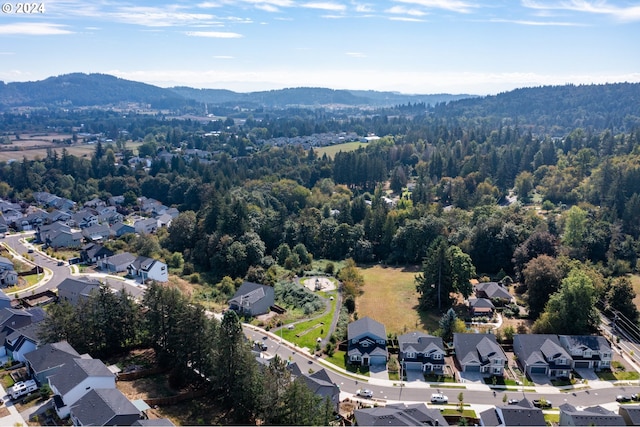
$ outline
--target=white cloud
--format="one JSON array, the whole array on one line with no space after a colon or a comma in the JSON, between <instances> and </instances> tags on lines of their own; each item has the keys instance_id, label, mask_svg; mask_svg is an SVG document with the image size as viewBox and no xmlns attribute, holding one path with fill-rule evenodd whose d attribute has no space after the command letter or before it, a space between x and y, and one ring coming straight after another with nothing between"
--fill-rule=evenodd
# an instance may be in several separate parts
<instances>
[{"instance_id":1,"label":"white cloud","mask_svg":"<svg viewBox=\"0 0 640 427\"><path fill-rule=\"evenodd\" d=\"M470 13L472 9L476 8L477 6L468 2L460 0L394 0L394 1L403 3L412 4L428 8L437 9L441 9L459 13Z\"/></svg>"},{"instance_id":2,"label":"white cloud","mask_svg":"<svg viewBox=\"0 0 640 427\"><path fill-rule=\"evenodd\" d=\"M215 59L219 59L224 60L231 59L235 59L235 57L226 55L216 55L212 57Z\"/></svg>"},{"instance_id":3,"label":"white cloud","mask_svg":"<svg viewBox=\"0 0 640 427\"><path fill-rule=\"evenodd\" d=\"M244 37L241 34L230 32L203 31L190 31L184 33L188 36L194 37L215 38L240 38Z\"/></svg>"},{"instance_id":4,"label":"white cloud","mask_svg":"<svg viewBox=\"0 0 640 427\"><path fill-rule=\"evenodd\" d=\"M346 52L346 55L355 58L366 58L367 56L367 55L361 52Z\"/></svg>"},{"instance_id":5,"label":"white cloud","mask_svg":"<svg viewBox=\"0 0 640 427\"><path fill-rule=\"evenodd\" d=\"M609 16L619 21L626 22L640 21L640 5L629 6L623 7L611 4L605 0L592 1L582 0L554 1L554 2L531 0L522 0L522 5L525 7L538 10L563 10L604 15Z\"/></svg>"},{"instance_id":6,"label":"white cloud","mask_svg":"<svg viewBox=\"0 0 640 427\"><path fill-rule=\"evenodd\" d=\"M168 7L164 8L156 7L148 7L133 6L129 7L121 7L118 12L107 14L121 22L152 27L164 27L195 24L202 23L209 23L214 20L214 16L209 14L201 14L182 12L178 11L178 7Z\"/></svg>"},{"instance_id":7,"label":"white cloud","mask_svg":"<svg viewBox=\"0 0 640 427\"><path fill-rule=\"evenodd\" d=\"M355 7L355 11L359 13L372 13L375 11L371 5L369 4L356 4Z\"/></svg>"},{"instance_id":8,"label":"white cloud","mask_svg":"<svg viewBox=\"0 0 640 427\"><path fill-rule=\"evenodd\" d=\"M423 19L407 17L391 16L393 17L389 17L389 20L395 21L414 22L427 22Z\"/></svg>"},{"instance_id":9,"label":"white cloud","mask_svg":"<svg viewBox=\"0 0 640 427\"><path fill-rule=\"evenodd\" d=\"M74 32L66 29L65 25L37 22L22 22L18 23L0 25L0 34L7 35L34 35L38 36L51 35L58 35L73 34Z\"/></svg>"},{"instance_id":10,"label":"white cloud","mask_svg":"<svg viewBox=\"0 0 640 427\"><path fill-rule=\"evenodd\" d=\"M305 3L301 5L302 7L316 9L331 11L340 12L346 10L346 5L329 2L308 2L310 3Z\"/></svg>"},{"instance_id":11,"label":"white cloud","mask_svg":"<svg viewBox=\"0 0 640 427\"><path fill-rule=\"evenodd\" d=\"M423 11L418 9L413 9L407 8L403 6L393 6L385 11L386 13L399 14L414 16L423 16L427 14Z\"/></svg>"},{"instance_id":12,"label":"white cloud","mask_svg":"<svg viewBox=\"0 0 640 427\"><path fill-rule=\"evenodd\" d=\"M271 12L274 13L279 11L280 9L270 4L265 4L261 5L257 5L255 6L256 8L267 12Z\"/></svg>"},{"instance_id":13,"label":"white cloud","mask_svg":"<svg viewBox=\"0 0 640 427\"><path fill-rule=\"evenodd\" d=\"M585 24L576 23L570 22L546 21L539 21L519 20L497 19L491 19L490 22L503 23L510 23L519 25L530 26L566 26L570 27L581 26L585 26Z\"/></svg>"}]
</instances>

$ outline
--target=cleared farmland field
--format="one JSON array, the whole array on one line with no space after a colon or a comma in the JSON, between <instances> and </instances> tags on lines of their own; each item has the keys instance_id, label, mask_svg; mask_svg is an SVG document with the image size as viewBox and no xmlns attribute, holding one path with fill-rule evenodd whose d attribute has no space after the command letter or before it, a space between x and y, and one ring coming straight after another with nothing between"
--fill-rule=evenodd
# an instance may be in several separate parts
<instances>
[{"instance_id":1,"label":"cleared farmland field","mask_svg":"<svg viewBox=\"0 0 640 427\"><path fill-rule=\"evenodd\" d=\"M350 143L338 144L314 149L314 150L319 158L326 153L328 157L333 158L335 154L341 151L346 152L350 151L354 151L363 146L367 146L367 143L359 142L348 142Z\"/></svg>"},{"instance_id":2,"label":"cleared farmland field","mask_svg":"<svg viewBox=\"0 0 640 427\"><path fill-rule=\"evenodd\" d=\"M29 143L22 145L13 144L10 149L5 148L0 150L0 161L6 162L10 160L15 160L20 161L25 157L29 160L33 160L37 158L44 159L47 154L47 148L31 148L33 143L31 140ZM95 144L81 144L69 146L63 146L52 144L51 145L50 149L56 151L60 156L64 147L69 154L78 157L89 157L95 152L96 146ZM126 142L126 148L135 150L142 143L136 142ZM39 145L43 144L41 141Z\"/></svg>"},{"instance_id":3,"label":"cleared farmland field","mask_svg":"<svg viewBox=\"0 0 640 427\"><path fill-rule=\"evenodd\" d=\"M388 333L394 333L400 335L406 332L416 330L429 332L437 329L439 317L431 314L426 314L418 312L418 293L416 292L415 275L418 274L417 268L385 268L379 265L368 267L359 268L365 280L364 293L356 299L356 309L359 318L368 316L384 324Z\"/></svg>"}]
</instances>

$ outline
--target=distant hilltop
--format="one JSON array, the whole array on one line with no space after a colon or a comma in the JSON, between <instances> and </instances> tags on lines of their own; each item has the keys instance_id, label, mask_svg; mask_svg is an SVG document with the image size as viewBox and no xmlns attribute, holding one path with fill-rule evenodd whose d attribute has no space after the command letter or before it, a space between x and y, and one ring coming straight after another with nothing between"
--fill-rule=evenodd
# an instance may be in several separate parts
<instances>
[{"instance_id":1,"label":"distant hilltop","mask_svg":"<svg viewBox=\"0 0 640 427\"><path fill-rule=\"evenodd\" d=\"M202 104L213 106L234 104L246 108L282 108L294 106L324 106L335 105L359 107L385 107L404 104L421 104L430 105L473 97L465 94L457 95L446 94L424 95L409 95L391 92L336 90L324 88L296 88L246 93L241 93L220 89L198 89L186 87L163 88L143 83L127 80L104 74L94 74L74 73L49 78L40 81L28 82L0 83L0 108L31 107L101 107L134 103L147 106L154 109L175 109Z\"/></svg>"}]
</instances>

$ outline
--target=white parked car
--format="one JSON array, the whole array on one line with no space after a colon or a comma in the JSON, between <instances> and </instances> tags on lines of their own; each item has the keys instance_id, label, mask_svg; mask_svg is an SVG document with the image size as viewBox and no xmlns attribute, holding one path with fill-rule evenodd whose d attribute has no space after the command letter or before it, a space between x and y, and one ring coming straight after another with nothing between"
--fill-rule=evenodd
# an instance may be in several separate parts
<instances>
[{"instance_id":1,"label":"white parked car","mask_svg":"<svg viewBox=\"0 0 640 427\"><path fill-rule=\"evenodd\" d=\"M356 393L356 395L362 397L367 398L371 398L373 397L373 393L371 390L367 389L359 389Z\"/></svg>"},{"instance_id":2,"label":"white parked car","mask_svg":"<svg viewBox=\"0 0 640 427\"><path fill-rule=\"evenodd\" d=\"M441 404L445 404L448 403L448 397L445 395L441 393L435 393L431 395L431 403Z\"/></svg>"}]
</instances>

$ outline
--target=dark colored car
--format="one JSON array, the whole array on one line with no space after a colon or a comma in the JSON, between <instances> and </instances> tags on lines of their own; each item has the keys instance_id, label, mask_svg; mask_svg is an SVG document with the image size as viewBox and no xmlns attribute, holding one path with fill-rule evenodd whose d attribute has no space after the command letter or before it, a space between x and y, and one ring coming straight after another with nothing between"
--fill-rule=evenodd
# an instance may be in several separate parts
<instances>
[{"instance_id":1,"label":"dark colored car","mask_svg":"<svg viewBox=\"0 0 640 427\"><path fill-rule=\"evenodd\" d=\"M623 395L620 395L616 396L616 401L619 402L629 402L633 399L629 396Z\"/></svg>"},{"instance_id":2,"label":"dark colored car","mask_svg":"<svg viewBox=\"0 0 640 427\"><path fill-rule=\"evenodd\" d=\"M509 399L508 402L509 405L515 405L519 403L519 400L517 399Z\"/></svg>"},{"instance_id":3,"label":"dark colored car","mask_svg":"<svg viewBox=\"0 0 640 427\"><path fill-rule=\"evenodd\" d=\"M552 403L550 401L546 400L536 400L538 399L532 401L532 402L534 406L543 409L547 409L552 407Z\"/></svg>"}]
</instances>

